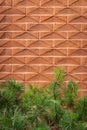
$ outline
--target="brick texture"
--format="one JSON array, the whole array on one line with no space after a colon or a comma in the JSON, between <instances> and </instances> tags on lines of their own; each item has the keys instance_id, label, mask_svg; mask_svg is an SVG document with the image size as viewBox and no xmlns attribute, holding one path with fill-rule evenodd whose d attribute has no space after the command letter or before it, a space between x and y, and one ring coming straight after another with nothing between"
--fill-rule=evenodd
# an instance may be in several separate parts
<instances>
[{"instance_id":1,"label":"brick texture","mask_svg":"<svg viewBox=\"0 0 87 130\"><path fill-rule=\"evenodd\" d=\"M9 79L15 79L26 84L33 83L43 85L48 84L53 78L53 71L55 67L64 67L66 72L66 81L71 80L71 79L79 83L80 89L82 93L87 93L87 0L0 0L0 82Z\"/></svg>"}]
</instances>

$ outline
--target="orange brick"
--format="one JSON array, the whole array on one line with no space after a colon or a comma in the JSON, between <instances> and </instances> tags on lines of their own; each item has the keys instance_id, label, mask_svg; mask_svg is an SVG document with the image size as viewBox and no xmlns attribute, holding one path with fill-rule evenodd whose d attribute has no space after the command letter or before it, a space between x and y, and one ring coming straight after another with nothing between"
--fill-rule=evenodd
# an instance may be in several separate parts
<instances>
[{"instance_id":1,"label":"orange brick","mask_svg":"<svg viewBox=\"0 0 87 130\"><path fill-rule=\"evenodd\" d=\"M0 6L11 6L12 4L12 0L3 0L5 1L1 0L0 1Z\"/></svg>"},{"instance_id":2,"label":"orange brick","mask_svg":"<svg viewBox=\"0 0 87 130\"><path fill-rule=\"evenodd\" d=\"M64 68L66 76L65 85L71 80L76 81L79 85L79 95L81 96L87 92L87 36L87 4L86 0L0 0L0 82L10 79L14 79L27 85L31 83L33 84L40 85L43 87L50 82L53 78L53 74L54 68L60 68L60 67Z\"/></svg>"}]
</instances>

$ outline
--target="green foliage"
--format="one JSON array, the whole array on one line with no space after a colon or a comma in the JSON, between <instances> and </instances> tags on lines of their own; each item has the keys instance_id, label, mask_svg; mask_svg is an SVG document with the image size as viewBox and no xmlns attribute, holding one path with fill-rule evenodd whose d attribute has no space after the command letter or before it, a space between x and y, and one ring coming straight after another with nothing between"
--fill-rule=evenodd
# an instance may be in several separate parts
<instances>
[{"instance_id":1,"label":"green foliage","mask_svg":"<svg viewBox=\"0 0 87 130\"><path fill-rule=\"evenodd\" d=\"M11 109L9 107L9 110L5 109L4 109L2 113L0 113L0 130L16 130L14 129L19 130L26 130L27 122L26 123L27 119L26 114L25 116L19 108Z\"/></svg>"},{"instance_id":2,"label":"green foliage","mask_svg":"<svg viewBox=\"0 0 87 130\"><path fill-rule=\"evenodd\" d=\"M24 85L19 83L15 81L5 81L7 82L1 84L0 87L0 130L86 130L87 124L87 96L84 97L79 100L77 94L78 96L78 86L75 82L71 81L69 82L67 86L65 86L64 81L65 77L65 73L63 69L55 69L54 74L55 78L49 85L44 88L41 88L37 86L31 85L29 87L27 93L25 93L25 89Z\"/></svg>"},{"instance_id":3,"label":"green foliage","mask_svg":"<svg viewBox=\"0 0 87 130\"><path fill-rule=\"evenodd\" d=\"M67 86L65 92L65 103L69 106L71 107L74 106L75 102L76 103L78 91L78 86L75 82L71 81L70 81Z\"/></svg>"},{"instance_id":4,"label":"green foliage","mask_svg":"<svg viewBox=\"0 0 87 130\"><path fill-rule=\"evenodd\" d=\"M18 103L20 99L21 93L23 92L24 88L22 84L18 83L15 81L9 81L2 83L0 86L0 109L2 109L6 107L7 108L15 106L13 105L18 105Z\"/></svg>"},{"instance_id":5,"label":"green foliage","mask_svg":"<svg viewBox=\"0 0 87 130\"><path fill-rule=\"evenodd\" d=\"M0 130L21 130L23 128L23 130L25 130L24 127L26 126L25 123L26 123L25 120L26 115L23 114L20 107L19 108L21 98L21 94L23 93L24 88L22 84L18 83L15 81L8 81L6 82L1 84L0 87Z\"/></svg>"},{"instance_id":6,"label":"green foliage","mask_svg":"<svg viewBox=\"0 0 87 130\"><path fill-rule=\"evenodd\" d=\"M60 126L62 130L76 130L76 126L77 118L78 115L74 113L67 111L65 111L61 119L60 120Z\"/></svg>"},{"instance_id":7,"label":"green foliage","mask_svg":"<svg viewBox=\"0 0 87 130\"><path fill-rule=\"evenodd\" d=\"M54 75L56 82L57 80L58 85L60 85L61 86L65 78L65 73L63 68L59 69L56 68L54 71Z\"/></svg>"},{"instance_id":8,"label":"green foliage","mask_svg":"<svg viewBox=\"0 0 87 130\"><path fill-rule=\"evenodd\" d=\"M78 122L77 122L76 126L77 124L76 130L87 130L86 125L87 125L87 121L86 123Z\"/></svg>"},{"instance_id":9,"label":"green foliage","mask_svg":"<svg viewBox=\"0 0 87 130\"><path fill-rule=\"evenodd\" d=\"M38 122L36 126L31 129L33 130L50 130L49 126L44 122L39 122L39 124Z\"/></svg>"},{"instance_id":10,"label":"green foliage","mask_svg":"<svg viewBox=\"0 0 87 130\"><path fill-rule=\"evenodd\" d=\"M79 119L85 121L87 121L87 95L85 96L78 101L77 110L78 115L79 113Z\"/></svg>"}]
</instances>

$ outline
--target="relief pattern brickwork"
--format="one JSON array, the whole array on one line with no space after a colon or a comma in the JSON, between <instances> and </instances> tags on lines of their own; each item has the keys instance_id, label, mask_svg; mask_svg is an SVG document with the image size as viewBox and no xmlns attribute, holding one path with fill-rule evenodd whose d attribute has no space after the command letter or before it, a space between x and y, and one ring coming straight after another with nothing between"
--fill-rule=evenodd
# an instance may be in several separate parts
<instances>
[{"instance_id":1,"label":"relief pattern brickwork","mask_svg":"<svg viewBox=\"0 0 87 130\"><path fill-rule=\"evenodd\" d=\"M73 80L79 83L80 89L83 93L87 92L87 0L0 0L0 82L10 79L15 79L26 84L32 83L37 84L44 85L49 83L53 78L53 71L55 67L64 67L66 74L66 82L69 80Z\"/></svg>"}]
</instances>

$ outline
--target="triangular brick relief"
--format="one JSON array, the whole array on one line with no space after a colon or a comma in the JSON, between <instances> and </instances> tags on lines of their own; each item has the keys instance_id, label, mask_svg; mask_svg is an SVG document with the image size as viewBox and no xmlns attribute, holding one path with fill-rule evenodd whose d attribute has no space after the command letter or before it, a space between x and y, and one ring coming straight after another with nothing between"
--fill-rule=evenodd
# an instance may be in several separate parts
<instances>
[{"instance_id":1,"label":"triangular brick relief","mask_svg":"<svg viewBox=\"0 0 87 130\"><path fill-rule=\"evenodd\" d=\"M71 5L77 2L79 0L71 0L73 1L69 1L69 5Z\"/></svg>"},{"instance_id":2,"label":"triangular brick relief","mask_svg":"<svg viewBox=\"0 0 87 130\"><path fill-rule=\"evenodd\" d=\"M87 87L87 74L86 73L82 75L82 81L86 81L86 89ZM87 69L86 70L87 72Z\"/></svg>"},{"instance_id":3,"label":"triangular brick relief","mask_svg":"<svg viewBox=\"0 0 87 130\"><path fill-rule=\"evenodd\" d=\"M12 20L12 16L4 16L6 15L2 16L1 14L0 19L0 23L6 23L10 22L11 24Z\"/></svg>"},{"instance_id":4,"label":"triangular brick relief","mask_svg":"<svg viewBox=\"0 0 87 130\"><path fill-rule=\"evenodd\" d=\"M77 66L79 67L75 67L71 72L72 73L85 73L87 71L87 67L85 66Z\"/></svg>"},{"instance_id":5,"label":"triangular brick relief","mask_svg":"<svg viewBox=\"0 0 87 130\"><path fill-rule=\"evenodd\" d=\"M83 49L77 49L73 50L74 49L70 50L69 55L69 56L73 55L74 56L87 56L87 50Z\"/></svg>"},{"instance_id":6,"label":"triangular brick relief","mask_svg":"<svg viewBox=\"0 0 87 130\"><path fill-rule=\"evenodd\" d=\"M49 50L45 49L40 51L40 55L47 56L66 56L67 53L66 50L54 49L47 49Z\"/></svg>"},{"instance_id":7,"label":"triangular brick relief","mask_svg":"<svg viewBox=\"0 0 87 130\"><path fill-rule=\"evenodd\" d=\"M82 44L82 48L87 48L87 41L83 41Z\"/></svg>"},{"instance_id":8,"label":"triangular brick relief","mask_svg":"<svg viewBox=\"0 0 87 130\"><path fill-rule=\"evenodd\" d=\"M27 14L30 15L43 15L41 16L46 15L48 14L48 15L53 13L53 9L49 8L43 8L40 7L36 8L31 8L31 10L27 9Z\"/></svg>"},{"instance_id":9,"label":"triangular brick relief","mask_svg":"<svg viewBox=\"0 0 87 130\"><path fill-rule=\"evenodd\" d=\"M72 8L62 8L64 9L60 9L57 13L56 11L56 15L66 15L67 16L68 15L79 14L79 9L75 8L74 9Z\"/></svg>"},{"instance_id":10,"label":"triangular brick relief","mask_svg":"<svg viewBox=\"0 0 87 130\"><path fill-rule=\"evenodd\" d=\"M63 39L67 38L62 35L55 32L53 32L51 33L45 34L45 35L40 38L42 39Z\"/></svg>"},{"instance_id":11,"label":"triangular brick relief","mask_svg":"<svg viewBox=\"0 0 87 130\"><path fill-rule=\"evenodd\" d=\"M75 74L67 74L66 76L66 80L69 81L71 80L76 81L80 81L81 80L81 76L79 74L79 76Z\"/></svg>"},{"instance_id":12,"label":"triangular brick relief","mask_svg":"<svg viewBox=\"0 0 87 130\"><path fill-rule=\"evenodd\" d=\"M45 24L36 24L31 26L28 30L30 31L52 31L52 26L49 25L49 26L45 25ZM50 26L50 27L49 26Z\"/></svg>"},{"instance_id":13,"label":"triangular brick relief","mask_svg":"<svg viewBox=\"0 0 87 130\"><path fill-rule=\"evenodd\" d=\"M0 74L0 80L13 80L13 75L12 74L8 74L4 73L6 74Z\"/></svg>"},{"instance_id":14,"label":"triangular brick relief","mask_svg":"<svg viewBox=\"0 0 87 130\"><path fill-rule=\"evenodd\" d=\"M77 33L73 35L70 37L68 38L73 39L87 39L87 33L83 32L78 32L80 33Z\"/></svg>"},{"instance_id":15,"label":"triangular brick relief","mask_svg":"<svg viewBox=\"0 0 87 130\"><path fill-rule=\"evenodd\" d=\"M87 25L85 24L83 25L82 26L82 30L86 32L87 32Z\"/></svg>"},{"instance_id":16,"label":"triangular brick relief","mask_svg":"<svg viewBox=\"0 0 87 130\"><path fill-rule=\"evenodd\" d=\"M32 67L29 65L19 65L21 66L17 65L15 66L13 66L13 72L21 72L34 73L39 71L39 67ZM36 70L36 68L37 68L37 69Z\"/></svg>"},{"instance_id":17,"label":"triangular brick relief","mask_svg":"<svg viewBox=\"0 0 87 130\"><path fill-rule=\"evenodd\" d=\"M0 65L0 72L11 72L12 70L12 66L11 65L7 66L9 65Z\"/></svg>"},{"instance_id":18,"label":"triangular brick relief","mask_svg":"<svg viewBox=\"0 0 87 130\"><path fill-rule=\"evenodd\" d=\"M4 58L0 58L0 63L7 64L24 64L25 62L25 58L23 57L17 58L19 57L12 57L8 58L10 57L6 57Z\"/></svg>"},{"instance_id":19,"label":"triangular brick relief","mask_svg":"<svg viewBox=\"0 0 87 130\"><path fill-rule=\"evenodd\" d=\"M42 23L48 22L51 23L49 22L54 23L52 22L59 23L65 23L66 22L66 18L61 17L57 16L52 16L50 17L45 17L41 19Z\"/></svg>"},{"instance_id":20,"label":"triangular brick relief","mask_svg":"<svg viewBox=\"0 0 87 130\"><path fill-rule=\"evenodd\" d=\"M76 0L72 1L73 2L69 5L72 6L87 6L87 1L85 0Z\"/></svg>"},{"instance_id":21,"label":"triangular brick relief","mask_svg":"<svg viewBox=\"0 0 87 130\"><path fill-rule=\"evenodd\" d=\"M11 39L12 37L12 33L10 32L0 32L0 39Z\"/></svg>"},{"instance_id":22,"label":"triangular brick relief","mask_svg":"<svg viewBox=\"0 0 87 130\"><path fill-rule=\"evenodd\" d=\"M21 24L17 25L19 24L4 24L0 26L0 30L3 31L24 31L25 30L25 26L23 25L19 25Z\"/></svg>"},{"instance_id":23,"label":"triangular brick relief","mask_svg":"<svg viewBox=\"0 0 87 130\"><path fill-rule=\"evenodd\" d=\"M71 57L67 58L66 57L64 58L56 58L55 64L62 64L66 65L64 64L69 65L79 65L80 63L80 62L79 58L74 59L76 58L69 58Z\"/></svg>"},{"instance_id":24,"label":"triangular brick relief","mask_svg":"<svg viewBox=\"0 0 87 130\"><path fill-rule=\"evenodd\" d=\"M26 40L25 42L23 41L11 40L7 40L5 41L5 40L0 43L0 47L8 47L6 48L13 47L17 47L15 48L21 47L25 47L26 45ZM24 43L25 43L25 44L24 45Z\"/></svg>"},{"instance_id":25,"label":"triangular brick relief","mask_svg":"<svg viewBox=\"0 0 87 130\"><path fill-rule=\"evenodd\" d=\"M53 47L58 48L65 48L63 47L68 48L80 48L81 44L81 41L74 41L70 40L72 41L67 40L61 41L60 42L58 41L53 42L55 43L55 46Z\"/></svg>"},{"instance_id":26,"label":"triangular brick relief","mask_svg":"<svg viewBox=\"0 0 87 130\"><path fill-rule=\"evenodd\" d=\"M13 14L11 15L18 14L25 14L25 9L23 8L17 8L5 7L7 8L2 7L1 9L0 7L0 14Z\"/></svg>"},{"instance_id":27,"label":"triangular brick relief","mask_svg":"<svg viewBox=\"0 0 87 130\"><path fill-rule=\"evenodd\" d=\"M67 1L66 3L66 0L65 1L57 0L48 0L45 2L42 1L42 6L50 6L48 7L53 6L61 6L66 5Z\"/></svg>"},{"instance_id":28,"label":"triangular brick relief","mask_svg":"<svg viewBox=\"0 0 87 130\"><path fill-rule=\"evenodd\" d=\"M11 0L0 0L0 6L11 6L12 2Z\"/></svg>"},{"instance_id":29,"label":"triangular brick relief","mask_svg":"<svg viewBox=\"0 0 87 130\"><path fill-rule=\"evenodd\" d=\"M17 16L13 18L13 21L17 23L20 22L18 23L23 22L25 22L23 21L30 23L37 23L39 21L39 17L37 16L33 17L35 16L27 16L23 15L25 16Z\"/></svg>"},{"instance_id":30,"label":"triangular brick relief","mask_svg":"<svg viewBox=\"0 0 87 130\"><path fill-rule=\"evenodd\" d=\"M54 68L56 67L52 66L42 66L40 67L41 73L44 73L53 74Z\"/></svg>"},{"instance_id":31,"label":"triangular brick relief","mask_svg":"<svg viewBox=\"0 0 87 130\"><path fill-rule=\"evenodd\" d=\"M62 26L57 28L55 31L80 31L80 25L74 25L74 26L69 24L66 24L62 25Z\"/></svg>"},{"instance_id":32,"label":"triangular brick relief","mask_svg":"<svg viewBox=\"0 0 87 130\"><path fill-rule=\"evenodd\" d=\"M49 81L49 78L46 76L42 74L37 74L29 78L29 81L37 81L38 78L38 81Z\"/></svg>"},{"instance_id":33,"label":"triangular brick relief","mask_svg":"<svg viewBox=\"0 0 87 130\"><path fill-rule=\"evenodd\" d=\"M81 16L77 17L76 17L71 20L70 23L87 23L87 17Z\"/></svg>"},{"instance_id":34,"label":"triangular brick relief","mask_svg":"<svg viewBox=\"0 0 87 130\"><path fill-rule=\"evenodd\" d=\"M36 49L32 51L33 50L27 49L14 49L13 51L13 55L16 56L26 56L24 55L29 56L36 56L37 55L38 57L39 53L37 49L36 51Z\"/></svg>"},{"instance_id":35,"label":"triangular brick relief","mask_svg":"<svg viewBox=\"0 0 87 130\"><path fill-rule=\"evenodd\" d=\"M14 33L13 38L16 39L38 39L38 35L37 32L35 36L35 33L22 32L16 32L18 33Z\"/></svg>"},{"instance_id":36,"label":"triangular brick relief","mask_svg":"<svg viewBox=\"0 0 87 130\"><path fill-rule=\"evenodd\" d=\"M39 4L39 0L15 0L14 2L17 7L17 5L20 6L27 6L27 5L31 6L35 6Z\"/></svg>"},{"instance_id":37,"label":"triangular brick relief","mask_svg":"<svg viewBox=\"0 0 87 130\"><path fill-rule=\"evenodd\" d=\"M45 41L41 40L36 40L38 41L33 42L27 46L29 47L33 48L31 47L38 48L48 48L52 47L51 41L50 43L49 43Z\"/></svg>"},{"instance_id":38,"label":"triangular brick relief","mask_svg":"<svg viewBox=\"0 0 87 130\"><path fill-rule=\"evenodd\" d=\"M15 74L15 72L12 76L14 77L11 79L21 81L23 81L21 82L25 81L25 77L24 74ZM8 77L8 79L9 79L9 78Z\"/></svg>"},{"instance_id":39,"label":"triangular brick relief","mask_svg":"<svg viewBox=\"0 0 87 130\"><path fill-rule=\"evenodd\" d=\"M12 56L12 49L6 50L8 49L0 49L0 56Z\"/></svg>"},{"instance_id":40,"label":"triangular brick relief","mask_svg":"<svg viewBox=\"0 0 87 130\"><path fill-rule=\"evenodd\" d=\"M42 57L33 57L35 58L28 59L27 64L44 64L42 65L47 64L51 63L50 64L53 62L52 61L52 57L51 59L47 57L46 58Z\"/></svg>"}]
</instances>

